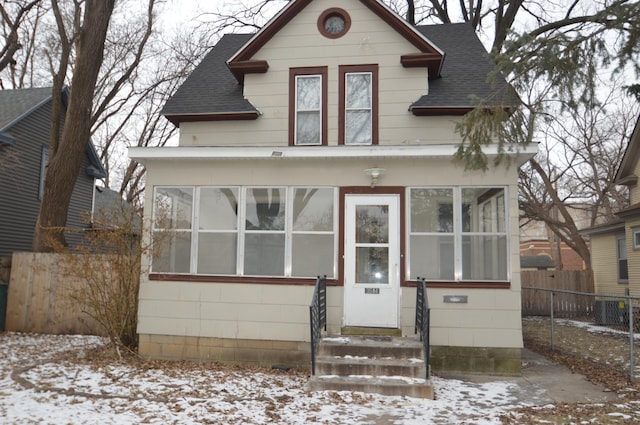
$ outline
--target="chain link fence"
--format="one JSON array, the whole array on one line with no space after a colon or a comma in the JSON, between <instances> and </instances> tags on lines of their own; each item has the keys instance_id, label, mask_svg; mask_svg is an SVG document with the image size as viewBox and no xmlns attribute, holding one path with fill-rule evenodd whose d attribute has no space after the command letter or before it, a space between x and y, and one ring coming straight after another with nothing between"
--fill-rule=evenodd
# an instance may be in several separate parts
<instances>
[{"instance_id":1,"label":"chain link fence","mask_svg":"<svg viewBox=\"0 0 640 425\"><path fill-rule=\"evenodd\" d=\"M627 373L632 381L640 375L640 333L640 298L624 295L612 295L528 287L524 287L522 300L523 332L524 337L549 346L553 349L574 354L607 367Z\"/></svg>"}]
</instances>

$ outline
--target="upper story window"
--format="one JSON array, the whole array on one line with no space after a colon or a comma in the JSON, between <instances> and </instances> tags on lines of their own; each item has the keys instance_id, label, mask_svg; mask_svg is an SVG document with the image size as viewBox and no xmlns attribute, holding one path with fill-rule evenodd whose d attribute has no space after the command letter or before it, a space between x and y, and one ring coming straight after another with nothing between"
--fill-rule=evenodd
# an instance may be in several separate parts
<instances>
[{"instance_id":1,"label":"upper story window","mask_svg":"<svg viewBox=\"0 0 640 425\"><path fill-rule=\"evenodd\" d=\"M340 8L331 8L324 11L320 16L317 23L318 29L322 35L328 38L333 38L333 39L341 37L349 31L351 24L351 20L349 14L344 10Z\"/></svg>"},{"instance_id":2,"label":"upper story window","mask_svg":"<svg viewBox=\"0 0 640 425\"><path fill-rule=\"evenodd\" d=\"M348 66L340 66L339 71L340 76L339 85L340 100L339 105L340 120L339 125L339 143L350 145L369 145L378 143L378 119L377 115L378 99L378 65L350 65Z\"/></svg>"},{"instance_id":3,"label":"upper story window","mask_svg":"<svg viewBox=\"0 0 640 425\"><path fill-rule=\"evenodd\" d=\"M327 67L317 68L291 68L290 73L290 145L326 145L326 127Z\"/></svg>"}]
</instances>

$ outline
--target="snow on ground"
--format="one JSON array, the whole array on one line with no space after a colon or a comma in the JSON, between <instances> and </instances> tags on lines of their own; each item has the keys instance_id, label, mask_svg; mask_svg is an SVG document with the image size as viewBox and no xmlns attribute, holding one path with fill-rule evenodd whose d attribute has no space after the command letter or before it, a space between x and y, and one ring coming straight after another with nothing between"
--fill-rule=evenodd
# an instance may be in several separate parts
<instances>
[{"instance_id":1,"label":"snow on ground","mask_svg":"<svg viewBox=\"0 0 640 425\"><path fill-rule=\"evenodd\" d=\"M0 424L80 424L84 423L117 424L141 423L152 424L345 424L449 424L453 423L500 424L499 416L517 405L516 397L510 395L517 389L514 381L502 381L477 384L433 377L437 400L426 400L403 397L392 397L349 392L328 392L306 393L307 376L299 374L248 368L236 368L210 364L153 362L94 362L85 360L86 353L93 347L106 344L106 340L88 336L61 336L6 333L0 336Z\"/></svg>"}]
</instances>

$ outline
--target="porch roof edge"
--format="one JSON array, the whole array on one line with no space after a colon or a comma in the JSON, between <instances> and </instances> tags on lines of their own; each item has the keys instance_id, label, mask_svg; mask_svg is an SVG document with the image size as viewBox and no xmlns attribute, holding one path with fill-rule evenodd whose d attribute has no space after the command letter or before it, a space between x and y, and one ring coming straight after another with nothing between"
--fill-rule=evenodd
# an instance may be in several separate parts
<instances>
[{"instance_id":1,"label":"porch roof edge","mask_svg":"<svg viewBox=\"0 0 640 425\"><path fill-rule=\"evenodd\" d=\"M222 160L245 159L253 160L268 159L274 160L295 159L327 159L370 158L407 158L452 157L459 146L452 144L429 145L349 146L300 146L220 147L183 146L173 147L128 147L128 157L144 164L147 160ZM504 153L515 158L519 167L537 153L537 143L524 146L508 146L504 147ZM483 147L483 152L488 156L495 156L501 153L497 144Z\"/></svg>"}]
</instances>

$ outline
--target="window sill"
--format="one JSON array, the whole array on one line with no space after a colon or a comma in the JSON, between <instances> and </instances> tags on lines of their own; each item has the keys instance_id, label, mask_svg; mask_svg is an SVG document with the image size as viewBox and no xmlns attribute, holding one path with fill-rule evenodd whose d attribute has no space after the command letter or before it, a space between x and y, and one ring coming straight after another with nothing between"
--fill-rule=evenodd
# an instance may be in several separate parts
<instances>
[{"instance_id":1,"label":"window sill","mask_svg":"<svg viewBox=\"0 0 640 425\"><path fill-rule=\"evenodd\" d=\"M465 289L511 289L511 281L425 281L426 287L429 288L442 288ZM403 286L410 287L416 287L416 280L412 280L410 281L405 281Z\"/></svg>"},{"instance_id":2,"label":"window sill","mask_svg":"<svg viewBox=\"0 0 640 425\"><path fill-rule=\"evenodd\" d=\"M258 284L281 285L294 285L313 286L316 282L317 278L281 278L261 277L239 276L203 275L178 274L156 273L149 273L149 281L170 281L187 282L220 283ZM337 279L327 279L327 286L338 286Z\"/></svg>"}]
</instances>

